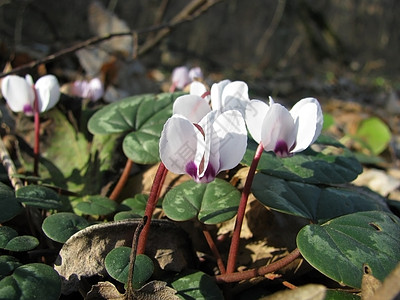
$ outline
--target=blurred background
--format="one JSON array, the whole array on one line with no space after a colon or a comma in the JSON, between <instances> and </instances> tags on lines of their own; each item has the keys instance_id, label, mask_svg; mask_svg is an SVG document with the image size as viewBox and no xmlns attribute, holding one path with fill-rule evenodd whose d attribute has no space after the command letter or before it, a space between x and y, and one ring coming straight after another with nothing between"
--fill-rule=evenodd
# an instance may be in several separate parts
<instances>
[{"instance_id":1,"label":"blurred background","mask_svg":"<svg viewBox=\"0 0 400 300\"><path fill-rule=\"evenodd\" d=\"M207 77L214 81L223 78L247 80L255 97L266 98L270 95L284 97L291 101L311 94L326 97L336 96L369 103L375 101L381 105L384 100L377 90L383 89L398 90L400 80L400 18L400 2L395 0L323 0L319 1L305 0L255 0L251 1L226 0L222 1L192 1L209 4L207 8L194 10L197 14L192 19L173 28L171 32L139 56L128 72L121 71L122 67L117 68L124 79L112 79L121 85L123 80L132 82L128 93L156 92L159 87L154 81L166 79L173 68L180 65L200 66ZM116 0L90 1L74 0L64 1L42 0L0 0L0 67L3 71L7 62L11 62L14 67L67 48L94 36L112 32L143 29L159 24L169 23L191 2L187 0L143 0L121 1ZM110 57L94 57L101 67L84 66L83 61L90 61L89 57L71 53L47 64L46 69L67 81L79 75L92 76L110 61ZM106 51L127 63L131 58L133 43L124 43L114 38ZM155 36L157 32L137 36L138 50Z\"/></svg>"}]
</instances>

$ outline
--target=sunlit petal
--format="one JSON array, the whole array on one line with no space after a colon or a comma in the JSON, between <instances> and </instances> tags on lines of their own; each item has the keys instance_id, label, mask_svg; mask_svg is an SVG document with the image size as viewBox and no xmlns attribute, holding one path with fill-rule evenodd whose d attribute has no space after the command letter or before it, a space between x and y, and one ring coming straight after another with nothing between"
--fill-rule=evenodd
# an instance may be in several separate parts
<instances>
[{"instance_id":1,"label":"sunlit petal","mask_svg":"<svg viewBox=\"0 0 400 300\"><path fill-rule=\"evenodd\" d=\"M27 82L24 78L19 76L14 75L10 75L5 77L2 81L1 88L3 96L6 100L11 110L15 112L19 112L24 111L27 105L33 107L34 95L34 91L32 87Z\"/></svg>"},{"instance_id":2,"label":"sunlit petal","mask_svg":"<svg viewBox=\"0 0 400 300\"><path fill-rule=\"evenodd\" d=\"M194 161L197 149L197 135L196 130L192 123L181 115L173 115L165 124L161 136L159 146L160 157L167 169L174 173L181 174L186 173L186 168L189 162L193 162Z\"/></svg>"},{"instance_id":3,"label":"sunlit petal","mask_svg":"<svg viewBox=\"0 0 400 300\"><path fill-rule=\"evenodd\" d=\"M209 103L211 98L210 95L210 93L207 88L204 84L198 81L193 81L190 85L190 94L192 95L196 95L201 97Z\"/></svg>"},{"instance_id":4,"label":"sunlit petal","mask_svg":"<svg viewBox=\"0 0 400 300\"><path fill-rule=\"evenodd\" d=\"M241 114L236 110L231 110L224 112L217 117L213 124L213 134L215 135L212 139L211 148L213 153L219 153L219 157L220 163L218 171L227 170L235 167L239 164L243 157L247 147L247 133L244 120Z\"/></svg>"},{"instance_id":5,"label":"sunlit petal","mask_svg":"<svg viewBox=\"0 0 400 300\"><path fill-rule=\"evenodd\" d=\"M247 104L250 100L248 94L248 87L246 83L242 81L235 81L231 82L225 86L222 92L222 109L223 111L235 109L242 113L243 116L246 109Z\"/></svg>"},{"instance_id":6,"label":"sunlit petal","mask_svg":"<svg viewBox=\"0 0 400 300\"><path fill-rule=\"evenodd\" d=\"M305 98L296 103L293 107L290 112L298 127L297 131L296 146L293 150L293 152L299 152L304 150L317 139L321 132L323 123L323 116L321 108L318 101L313 98Z\"/></svg>"},{"instance_id":7,"label":"sunlit petal","mask_svg":"<svg viewBox=\"0 0 400 300\"><path fill-rule=\"evenodd\" d=\"M258 100L252 100L247 103L246 107L245 116L245 120L249 131L253 139L259 144L261 140L261 130L263 122L268 111L269 107L265 102Z\"/></svg>"},{"instance_id":8,"label":"sunlit petal","mask_svg":"<svg viewBox=\"0 0 400 300\"><path fill-rule=\"evenodd\" d=\"M39 112L43 112L48 110L55 106L59 100L60 96L60 87L57 78L53 75L45 75L38 80L35 85L39 102Z\"/></svg>"},{"instance_id":9,"label":"sunlit petal","mask_svg":"<svg viewBox=\"0 0 400 300\"><path fill-rule=\"evenodd\" d=\"M211 111L210 107L206 100L205 100L199 96L195 95L185 95L178 97L175 101L173 105L173 114L178 114L182 115L186 118L193 123L197 123L206 115Z\"/></svg>"},{"instance_id":10,"label":"sunlit petal","mask_svg":"<svg viewBox=\"0 0 400 300\"><path fill-rule=\"evenodd\" d=\"M231 81L227 79L213 84L211 87L211 101L212 109L215 110L221 110L222 108L223 103L222 102L222 94L225 87L227 85L231 82Z\"/></svg>"},{"instance_id":11,"label":"sunlit petal","mask_svg":"<svg viewBox=\"0 0 400 300\"><path fill-rule=\"evenodd\" d=\"M293 119L291 115L287 109L281 105L274 103L270 108L267 113L262 125L261 138L265 151L274 151L278 145L282 150L283 141L287 146L288 152L295 143L297 130Z\"/></svg>"}]
</instances>

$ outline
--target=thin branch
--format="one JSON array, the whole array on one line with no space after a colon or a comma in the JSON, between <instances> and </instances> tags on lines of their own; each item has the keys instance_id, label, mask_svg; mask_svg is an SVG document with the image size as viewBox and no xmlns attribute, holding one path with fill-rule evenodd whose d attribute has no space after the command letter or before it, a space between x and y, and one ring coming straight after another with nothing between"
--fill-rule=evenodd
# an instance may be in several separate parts
<instances>
[{"instance_id":1,"label":"thin branch","mask_svg":"<svg viewBox=\"0 0 400 300\"><path fill-rule=\"evenodd\" d=\"M2 163L6 170L11 183L15 190L17 190L22 187L23 187L23 184L21 180L17 177L16 178L17 172L16 168L4 144L2 139L0 137L0 158L2 162Z\"/></svg>"},{"instance_id":2,"label":"thin branch","mask_svg":"<svg viewBox=\"0 0 400 300\"><path fill-rule=\"evenodd\" d=\"M142 55L154 46L164 37L169 33L171 29L185 22L190 21L199 16L212 6L217 3L224 0L193 0L179 13L170 22L163 24L148 27L143 29L139 29L127 32L111 33L107 35L99 37L94 37L64 49L45 57L15 68L7 72L0 73L0 78L34 68L42 64L45 64L61 57L75 52L86 47L97 44L115 37L140 35L160 31L153 39L147 42L137 51L137 55Z\"/></svg>"},{"instance_id":3,"label":"thin branch","mask_svg":"<svg viewBox=\"0 0 400 300\"><path fill-rule=\"evenodd\" d=\"M131 253L130 254L130 260L128 278L126 295L126 299L132 299L134 292L132 285L133 274L134 272L134 268L136 257L138 242L138 241L140 234L148 220L148 219L145 215L140 222L138 224L133 236Z\"/></svg>"}]
</instances>

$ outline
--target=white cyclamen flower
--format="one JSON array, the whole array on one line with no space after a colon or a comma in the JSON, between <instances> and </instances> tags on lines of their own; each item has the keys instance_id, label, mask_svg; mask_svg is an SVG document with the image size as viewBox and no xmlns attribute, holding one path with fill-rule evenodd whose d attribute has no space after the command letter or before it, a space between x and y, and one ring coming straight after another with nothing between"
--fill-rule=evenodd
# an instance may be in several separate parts
<instances>
[{"instance_id":1,"label":"white cyclamen flower","mask_svg":"<svg viewBox=\"0 0 400 300\"><path fill-rule=\"evenodd\" d=\"M219 172L233 168L240 163L246 150L247 144L247 133L244 120L240 113L234 110L230 110L222 113L215 111L209 111L197 124L182 115L174 114L166 123L161 134L160 145L160 157L166 168L174 173L181 174L189 174L197 183L205 183L213 181Z\"/></svg>"},{"instance_id":2,"label":"white cyclamen flower","mask_svg":"<svg viewBox=\"0 0 400 300\"><path fill-rule=\"evenodd\" d=\"M39 112L44 112L54 107L59 100L60 94L60 87L57 78L53 75L46 75L38 79L34 86L32 78L29 74L25 78L15 75L9 75L4 78L1 85L2 93L12 111L17 112L23 112L28 115L32 115L35 97L36 94L38 101Z\"/></svg>"},{"instance_id":3,"label":"white cyclamen flower","mask_svg":"<svg viewBox=\"0 0 400 300\"><path fill-rule=\"evenodd\" d=\"M321 132L323 124L323 114L319 102L314 98L305 98L296 103L290 111L281 105L276 103L270 97L270 105L258 100L253 100L248 103L245 116L247 127L254 140L259 143L262 142L265 151L274 151L278 156L283 157L291 156L292 154L303 151L317 139Z\"/></svg>"}]
</instances>

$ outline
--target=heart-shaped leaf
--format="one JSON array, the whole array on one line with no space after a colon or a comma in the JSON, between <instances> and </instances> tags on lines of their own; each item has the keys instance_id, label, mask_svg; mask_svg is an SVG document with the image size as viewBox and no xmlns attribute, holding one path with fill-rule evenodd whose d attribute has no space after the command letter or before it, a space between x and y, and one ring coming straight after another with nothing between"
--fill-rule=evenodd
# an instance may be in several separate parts
<instances>
[{"instance_id":1,"label":"heart-shaped leaf","mask_svg":"<svg viewBox=\"0 0 400 300\"><path fill-rule=\"evenodd\" d=\"M22 211L23 207L20 203L16 200L14 192L11 188L4 184L5 183L0 182L0 223L2 223L10 220L16 216Z\"/></svg>"},{"instance_id":2,"label":"heart-shaped leaf","mask_svg":"<svg viewBox=\"0 0 400 300\"><path fill-rule=\"evenodd\" d=\"M128 282L130 257L131 248L127 247L119 247L114 249L108 253L105 259L105 265L106 269L110 276L119 281L125 284ZM134 272L132 281L132 285L134 289L140 288L151 276L154 270L154 266L152 261L147 255L141 254L136 256L134 267Z\"/></svg>"},{"instance_id":3,"label":"heart-shaped leaf","mask_svg":"<svg viewBox=\"0 0 400 300\"><path fill-rule=\"evenodd\" d=\"M43 232L51 239L57 242L64 243L74 234L79 231L89 226L89 222L84 218L72 213L67 212L63 212L48 216L43 222L42 227Z\"/></svg>"},{"instance_id":4,"label":"heart-shaped leaf","mask_svg":"<svg viewBox=\"0 0 400 300\"><path fill-rule=\"evenodd\" d=\"M19 300L29 300L33 299L54 300L58 300L61 292L61 281L59 276L53 268L47 265L38 263L34 263L21 266L15 269L12 274L0 280L0 299Z\"/></svg>"},{"instance_id":5,"label":"heart-shaped leaf","mask_svg":"<svg viewBox=\"0 0 400 300\"><path fill-rule=\"evenodd\" d=\"M221 291L217 285L214 279L204 273L200 271L194 271L182 274L174 280L170 285L177 291L177 295L184 299L211 299L215 300L224 299L223 295Z\"/></svg>"},{"instance_id":6,"label":"heart-shaped leaf","mask_svg":"<svg viewBox=\"0 0 400 300\"><path fill-rule=\"evenodd\" d=\"M125 138L123 142L123 150L126 156L138 163L145 164L155 163L159 161L158 148L159 138L164 124L172 113L172 104L176 98L183 93L163 93L157 95L153 94L149 94L130 97L106 106L95 113L89 121L88 126L89 131L94 134L104 134L130 132Z\"/></svg>"},{"instance_id":7,"label":"heart-shaped leaf","mask_svg":"<svg viewBox=\"0 0 400 300\"><path fill-rule=\"evenodd\" d=\"M142 194L137 194L132 198L128 198L123 201L122 200L121 206L125 207L128 209L130 209L133 214L136 214L140 216L144 216L146 206L148 198L148 195Z\"/></svg>"},{"instance_id":8,"label":"heart-shaped leaf","mask_svg":"<svg viewBox=\"0 0 400 300\"><path fill-rule=\"evenodd\" d=\"M342 145L336 141L324 136L320 136L316 143L325 147L329 146L326 151L320 152L316 152L310 149L286 158L281 158L270 152L264 152L258 164L258 169L263 173L289 180L318 184L336 184L348 182L354 180L362 171L362 167L355 157ZM242 161L245 165L250 165L253 159L257 146L254 141L249 141L247 150ZM342 155L325 154L331 147L337 152L342 152Z\"/></svg>"},{"instance_id":9,"label":"heart-shaped leaf","mask_svg":"<svg viewBox=\"0 0 400 300\"><path fill-rule=\"evenodd\" d=\"M206 224L215 224L223 222L230 219L236 215L240 199L240 192L226 181L220 179L216 179L208 184L199 184L192 181L187 181L170 190L165 196L162 204L165 214L171 219L177 221L185 221L193 218L197 216L200 221Z\"/></svg>"},{"instance_id":10,"label":"heart-shaped leaf","mask_svg":"<svg viewBox=\"0 0 400 300\"><path fill-rule=\"evenodd\" d=\"M49 188L43 186L35 185L29 185L20 188L16 192L17 201L21 202L27 205L37 207L44 209L58 209L62 207L62 203L57 193L53 190Z\"/></svg>"},{"instance_id":11,"label":"heart-shaped leaf","mask_svg":"<svg viewBox=\"0 0 400 300\"><path fill-rule=\"evenodd\" d=\"M322 225L308 225L301 229L297 237L297 245L302 255L311 265L322 273L342 284L357 288L361 288L361 283L364 272L364 268L367 267L372 271L373 276L382 281L395 267L400 260L400 219L393 214L380 211L369 211L367 212L360 212L340 217L332 220Z\"/></svg>"},{"instance_id":12,"label":"heart-shaped leaf","mask_svg":"<svg viewBox=\"0 0 400 300\"><path fill-rule=\"evenodd\" d=\"M95 195L97 196L87 196L83 197L83 201L76 204L75 208L84 214L91 215L107 215L112 213L116 211L117 207L118 206L116 202L106 197Z\"/></svg>"},{"instance_id":13,"label":"heart-shaped leaf","mask_svg":"<svg viewBox=\"0 0 400 300\"><path fill-rule=\"evenodd\" d=\"M278 178L266 175L258 172L255 176L252 186L252 191L255 197L263 204L273 209L281 212L306 218L319 223L343 215L361 211L376 210L389 211L384 199L377 194L362 188L357 188L321 187L314 185L293 181L288 181Z\"/></svg>"}]
</instances>

